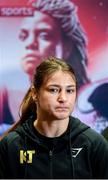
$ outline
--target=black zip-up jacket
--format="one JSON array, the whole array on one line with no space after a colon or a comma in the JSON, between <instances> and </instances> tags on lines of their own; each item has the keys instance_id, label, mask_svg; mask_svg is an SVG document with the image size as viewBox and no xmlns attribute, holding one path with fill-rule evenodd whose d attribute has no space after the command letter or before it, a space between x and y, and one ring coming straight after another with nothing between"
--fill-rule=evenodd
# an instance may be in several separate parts
<instances>
[{"instance_id":1,"label":"black zip-up jacket","mask_svg":"<svg viewBox=\"0 0 108 180\"><path fill-rule=\"evenodd\" d=\"M67 131L59 137L54 138L50 138L40 135L33 126L33 120L32 118L26 121L23 125L19 127L1 140L0 145L0 178L6 179L9 178L24 178L47 179L51 178L52 179L56 178L67 179L71 178L72 179L81 179L85 178L96 179L100 178L104 179L108 179L108 142L99 134L94 131L74 117L70 117L70 119Z\"/></svg>"}]
</instances>

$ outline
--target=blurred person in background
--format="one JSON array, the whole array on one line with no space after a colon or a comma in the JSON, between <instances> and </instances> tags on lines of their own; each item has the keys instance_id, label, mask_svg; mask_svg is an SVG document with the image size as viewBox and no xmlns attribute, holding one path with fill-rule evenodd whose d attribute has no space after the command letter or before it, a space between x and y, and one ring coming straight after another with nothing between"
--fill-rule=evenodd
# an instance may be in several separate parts
<instances>
[{"instance_id":1,"label":"blurred person in background","mask_svg":"<svg viewBox=\"0 0 108 180\"><path fill-rule=\"evenodd\" d=\"M87 36L81 24L77 15L77 7L69 0L64 0L63 2L60 0L44 0L38 1L38 0L33 4L34 6L34 15L33 17L25 18L22 24L20 31L19 37L22 42L22 52L21 56L22 60L22 65L25 72L29 75L30 79L32 79L35 67L42 61L42 59L50 55L51 56L55 55L57 57L64 57L66 61L70 63L74 69L75 69L78 81L78 85L79 87L84 84L88 83L88 79L86 70L87 62L88 62L87 55Z\"/></svg>"},{"instance_id":2,"label":"blurred person in background","mask_svg":"<svg viewBox=\"0 0 108 180\"><path fill-rule=\"evenodd\" d=\"M108 127L107 127L103 130L102 134L108 142Z\"/></svg>"},{"instance_id":3,"label":"blurred person in background","mask_svg":"<svg viewBox=\"0 0 108 180\"><path fill-rule=\"evenodd\" d=\"M86 116L87 115L92 117L92 120L90 119L92 123L91 125L93 129L97 131L99 133L103 134L103 132L108 126L108 95L107 97L108 91L108 79L104 79L93 83L91 83L82 88L82 89L79 95L78 106L79 110L83 113L82 114Z\"/></svg>"}]
</instances>

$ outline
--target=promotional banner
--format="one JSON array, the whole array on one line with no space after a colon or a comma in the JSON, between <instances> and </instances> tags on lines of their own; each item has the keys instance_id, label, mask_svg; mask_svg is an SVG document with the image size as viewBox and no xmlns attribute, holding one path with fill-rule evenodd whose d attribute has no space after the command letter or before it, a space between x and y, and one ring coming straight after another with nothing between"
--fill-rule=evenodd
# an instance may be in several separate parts
<instances>
[{"instance_id":1,"label":"promotional banner","mask_svg":"<svg viewBox=\"0 0 108 180\"><path fill-rule=\"evenodd\" d=\"M78 93L76 105L72 115L78 117L83 122L90 126L98 132L102 133L108 125L108 94L107 96L108 90L108 0L71 0L73 3L73 9L64 9L67 0L64 0L64 5L61 0L56 1L55 6L51 5L50 0L43 1L37 0L0 0L0 136L16 121L20 120L20 105L32 81L33 74L35 69L43 59L49 56L57 56L58 58L62 58L72 65L75 71L78 81Z\"/></svg>"}]
</instances>

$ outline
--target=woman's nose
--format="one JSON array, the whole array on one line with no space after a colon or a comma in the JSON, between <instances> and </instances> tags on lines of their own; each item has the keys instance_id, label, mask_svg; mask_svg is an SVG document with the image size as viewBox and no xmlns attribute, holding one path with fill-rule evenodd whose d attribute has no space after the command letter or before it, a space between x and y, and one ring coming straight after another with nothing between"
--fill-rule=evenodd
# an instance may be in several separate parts
<instances>
[{"instance_id":1,"label":"woman's nose","mask_svg":"<svg viewBox=\"0 0 108 180\"><path fill-rule=\"evenodd\" d=\"M60 92L58 97L58 101L61 102L65 102L67 99L66 92Z\"/></svg>"},{"instance_id":2,"label":"woman's nose","mask_svg":"<svg viewBox=\"0 0 108 180\"><path fill-rule=\"evenodd\" d=\"M26 49L29 49L34 50L38 49L38 43L36 38L35 35L29 35L29 36L26 41Z\"/></svg>"}]
</instances>

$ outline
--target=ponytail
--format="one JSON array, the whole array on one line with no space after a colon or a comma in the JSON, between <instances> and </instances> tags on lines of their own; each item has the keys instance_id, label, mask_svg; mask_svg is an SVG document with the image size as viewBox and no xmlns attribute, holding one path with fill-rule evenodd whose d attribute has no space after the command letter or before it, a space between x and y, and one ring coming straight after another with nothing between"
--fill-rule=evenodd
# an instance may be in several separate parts
<instances>
[{"instance_id":1,"label":"ponytail","mask_svg":"<svg viewBox=\"0 0 108 180\"><path fill-rule=\"evenodd\" d=\"M20 106L19 118L20 116L19 120L14 123L3 135L0 139L1 139L5 136L10 132L15 130L18 126L23 124L28 118L32 116L35 120L37 116L36 115L36 104L33 99L32 96L31 92L31 88L30 87L26 94Z\"/></svg>"}]
</instances>

